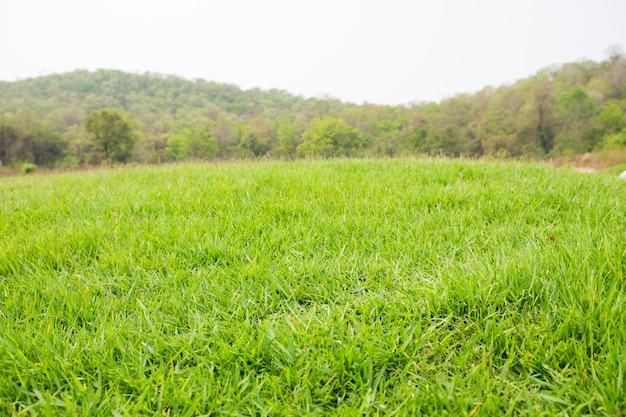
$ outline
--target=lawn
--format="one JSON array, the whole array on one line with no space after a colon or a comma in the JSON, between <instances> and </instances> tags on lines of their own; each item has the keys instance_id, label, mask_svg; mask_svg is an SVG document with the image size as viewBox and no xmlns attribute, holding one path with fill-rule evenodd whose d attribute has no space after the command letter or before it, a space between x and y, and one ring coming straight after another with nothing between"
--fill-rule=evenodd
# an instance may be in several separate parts
<instances>
[{"instance_id":1,"label":"lawn","mask_svg":"<svg viewBox=\"0 0 626 417\"><path fill-rule=\"evenodd\" d=\"M418 159L198 164L145 167L0 178L0 415L11 415L575 415L623 415L626 411L626 181L537 165L428 159Z\"/></svg>"}]
</instances>

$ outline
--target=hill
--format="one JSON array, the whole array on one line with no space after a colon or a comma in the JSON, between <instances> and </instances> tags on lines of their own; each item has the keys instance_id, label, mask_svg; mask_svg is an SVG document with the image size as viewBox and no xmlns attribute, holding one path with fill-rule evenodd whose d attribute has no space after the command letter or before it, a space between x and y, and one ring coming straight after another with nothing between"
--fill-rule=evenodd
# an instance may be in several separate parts
<instances>
[{"instance_id":1,"label":"hill","mask_svg":"<svg viewBox=\"0 0 626 417\"><path fill-rule=\"evenodd\" d=\"M241 89L233 85L154 74L131 74L112 70L80 71L10 82L0 82L0 162L6 165L28 162L48 166L71 166L102 162L94 148L93 140L82 127L85 119L92 112L107 108L117 109L133 126L139 136L131 159L141 162L153 163L184 159L272 157L399 155L422 154L477 157L481 156L551 158L603 150L623 152L626 145L626 58L618 54L603 62L584 61L546 68L531 77L500 87L487 87L478 92L461 94L437 103L415 103L406 106L358 105L329 98L303 98L281 90ZM306 134L316 119L331 119L318 125L316 132ZM215 152L201 152L208 146ZM344 122L354 131L346 130Z\"/></svg>"}]
</instances>

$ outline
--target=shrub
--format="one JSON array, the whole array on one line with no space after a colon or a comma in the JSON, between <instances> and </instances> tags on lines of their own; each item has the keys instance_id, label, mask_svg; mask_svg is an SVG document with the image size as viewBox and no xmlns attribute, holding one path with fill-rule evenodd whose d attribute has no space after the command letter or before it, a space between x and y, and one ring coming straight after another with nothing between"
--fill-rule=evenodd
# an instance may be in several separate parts
<instances>
[{"instance_id":1,"label":"shrub","mask_svg":"<svg viewBox=\"0 0 626 417\"><path fill-rule=\"evenodd\" d=\"M33 172L37 169L37 166L35 164L29 163L25 163L22 167L22 173L27 175Z\"/></svg>"}]
</instances>

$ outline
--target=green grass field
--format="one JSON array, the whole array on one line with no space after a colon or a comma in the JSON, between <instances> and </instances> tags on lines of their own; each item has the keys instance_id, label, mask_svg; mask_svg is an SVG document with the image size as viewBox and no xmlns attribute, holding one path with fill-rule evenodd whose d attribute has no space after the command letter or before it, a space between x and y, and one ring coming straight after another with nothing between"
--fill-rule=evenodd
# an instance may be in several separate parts
<instances>
[{"instance_id":1,"label":"green grass field","mask_svg":"<svg viewBox=\"0 0 626 417\"><path fill-rule=\"evenodd\" d=\"M445 415L622 415L626 413L626 182L605 176L524 164L434 160L337 161L195 164L0 178L0 415Z\"/></svg>"}]
</instances>

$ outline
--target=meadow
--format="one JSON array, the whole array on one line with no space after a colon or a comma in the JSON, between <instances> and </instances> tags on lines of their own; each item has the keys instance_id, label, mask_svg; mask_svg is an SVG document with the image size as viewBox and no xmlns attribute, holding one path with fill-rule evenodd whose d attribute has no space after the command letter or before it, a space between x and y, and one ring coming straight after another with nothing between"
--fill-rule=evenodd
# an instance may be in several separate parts
<instances>
[{"instance_id":1,"label":"meadow","mask_svg":"<svg viewBox=\"0 0 626 417\"><path fill-rule=\"evenodd\" d=\"M348 415L623 415L626 411L626 182L609 176L529 164L428 159L393 159L167 165L0 178L0 415Z\"/></svg>"}]
</instances>

